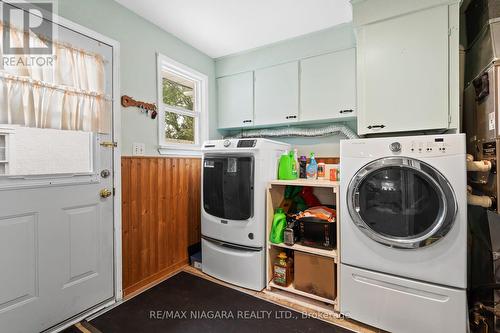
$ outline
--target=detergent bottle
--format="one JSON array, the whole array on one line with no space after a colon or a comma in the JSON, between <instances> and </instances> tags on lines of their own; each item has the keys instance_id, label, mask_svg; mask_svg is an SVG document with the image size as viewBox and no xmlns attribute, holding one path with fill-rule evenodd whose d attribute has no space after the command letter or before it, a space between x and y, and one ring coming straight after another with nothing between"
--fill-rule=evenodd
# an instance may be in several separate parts
<instances>
[{"instance_id":1,"label":"detergent bottle","mask_svg":"<svg viewBox=\"0 0 500 333\"><path fill-rule=\"evenodd\" d=\"M279 162L278 177L278 179L283 180L293 180L297 178L297 172L295 168L295 164L293 160L293 157L294 153L292 152L286 152L281 155Z\"/></svg>"},{"instance_id":2,"label":"detergent bottle","mask_svg":"<svg viewBox=\"0 0 500 333\"><path fill-rule=\"evenodd\" d=\"M270 242L277 244L283 243L284 239L284 231L286 227L287 222L286 221L286 214L285 214L283 209L281 208L277 208L275 213L274 215L273 222L270 234Z\"/></svg>"}]
</instances>

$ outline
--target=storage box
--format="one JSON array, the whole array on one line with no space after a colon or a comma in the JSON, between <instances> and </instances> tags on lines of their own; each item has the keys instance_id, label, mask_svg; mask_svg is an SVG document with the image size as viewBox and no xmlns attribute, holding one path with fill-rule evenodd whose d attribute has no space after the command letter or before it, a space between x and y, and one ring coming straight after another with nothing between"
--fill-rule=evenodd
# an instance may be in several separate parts
<instances>
[{"instance_id":1,"label":"storage box","mask_svg":"<svg viewBox=\"0 0 500 333\"><path fill-rule=\"evenodd\" d=\"M190 261L192 266L197 269L201 271L202 269L202 252L200 251L190 256Z\"/></svg>"},{"instance_id":2,"label":"storage box","mask_svg":"<svg viewBox=\"0 0 500 333\"><path fill-rule=\"evenodd\" d=\"M336 297L336 285L335 264L334 259L295 251L294 256L294 282L293 282L295 289L329 299L334 300Z\"/></svg>"}]
</instances>

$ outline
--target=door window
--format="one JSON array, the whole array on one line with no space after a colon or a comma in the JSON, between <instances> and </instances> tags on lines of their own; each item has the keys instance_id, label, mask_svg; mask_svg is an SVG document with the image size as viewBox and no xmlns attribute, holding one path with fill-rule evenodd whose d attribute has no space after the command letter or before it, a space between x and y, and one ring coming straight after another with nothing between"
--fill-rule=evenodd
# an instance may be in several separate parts
<instances>
[{"instance_id":1,"label":"door window","mask_svg":"<svg viewBox=\"0 0 500 333\"><path fill-rule=\"evenodd\" d=\"M223 157L208 157L204 159L203 166L203 203L205 211L209 214L222 219L235 220L246 220L253 216L254 162L253 157L249 156L227 156Z\"/></svg>"},{"instance_id":2,"label":"door window","mask_svg":"<svg viewBox=\"0 0 500 333\"><path fill-rule=\"evenodd\" d=\"M441 201L438 196L438 192L428 180L414 170L404 168L390 167L374 171L363 180L359 187L359 214L365 223L377 233L390 237L414 237L425 233L435 222L442 212L440 208Z\"/></svg>"},{"instance_id":3,"label":"door window","mask_svg":"<svg viewBox=\"0 0 500 333\"><path fill-rule=\"evenodd\" d=\"M438 171L426 163L414 159L402 157L390 157L373 161L357 172L351 181L348 189L347 198L349 214L360 230L373 240L388 246L402 248L416 248L429 245L445 236L452 226L458 209L454 192L446 178Z\"/></svg>"}]
</instances>

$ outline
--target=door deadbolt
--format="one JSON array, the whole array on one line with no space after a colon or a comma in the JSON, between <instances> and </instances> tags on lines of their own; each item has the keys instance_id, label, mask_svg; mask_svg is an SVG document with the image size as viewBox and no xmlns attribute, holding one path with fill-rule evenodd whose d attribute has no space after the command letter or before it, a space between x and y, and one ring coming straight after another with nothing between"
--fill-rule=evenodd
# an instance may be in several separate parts
<instances>
[{"instance_id":1,"label":"door deadbolt","mask_svg":"<svg viewBox=\"0 0 500 333\"><path fill-rule=\"evenodd\" d=\"M103 169L105 170L102 170L100 174L102 178L106 178L110 176L111 172L107 169Z\"/></svg>"},{"instance_id":2,"label":"door deadbolt","mask_svg":"<svg viewBox=\"0 0 500 333\"><path fill-rule=\"evenodd\" d=\"M101 199L102 198L107 198L112 195L112 191L108 189L102 189L100 192Z\"/></svg>"}]
</instances>

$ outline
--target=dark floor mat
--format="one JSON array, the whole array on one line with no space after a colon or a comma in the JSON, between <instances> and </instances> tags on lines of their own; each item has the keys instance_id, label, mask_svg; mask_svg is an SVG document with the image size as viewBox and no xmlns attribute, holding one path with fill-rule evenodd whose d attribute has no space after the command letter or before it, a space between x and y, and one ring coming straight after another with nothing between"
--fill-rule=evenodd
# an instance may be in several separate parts
<instances>
[{"instance_id":1,"label":"dark floor mat","mask_svg":"<svg viewBox=\"0 0 500 333\"><path fill-rule=\"evenodd\" d=\"M103 333L149 333L178 332L187 333L236 332L240 333L249 332L322 332L343 333L352 332L316 319L305 318L299 313L221 285L209 281L185 272L181 272L149 290L92 320L90 324Z\"/></svg>"}]
</instances>

